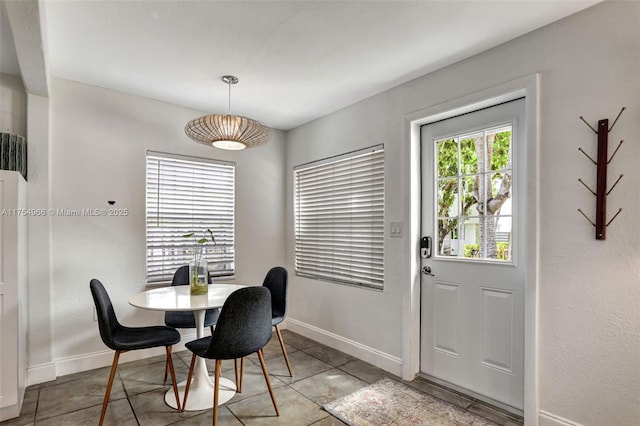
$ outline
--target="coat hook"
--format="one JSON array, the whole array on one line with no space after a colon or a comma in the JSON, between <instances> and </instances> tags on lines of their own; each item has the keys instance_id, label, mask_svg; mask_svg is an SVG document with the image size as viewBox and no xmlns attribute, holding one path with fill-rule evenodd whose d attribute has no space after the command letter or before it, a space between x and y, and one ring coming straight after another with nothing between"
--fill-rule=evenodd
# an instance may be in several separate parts
<instances>
[{"instance_id":1,"label":"coat hook","mask_svg":"<svg viewBox=\"0 0 640 426\"><path fill-rule=\"evenodd\" d=\"M585 120L583 116L579 117L581 121L597 134L597 154L594 160L581 146L577 149L590 160L596 167L597 183L595 191L588 186L580 177L578 181L596 197L595 221L593 221L580 209L577 210L595 227L595 240L606 240L606 230L609 225L622 211L621 207L616 214L607 223L606 199L620 182L624 175L620 175L610 188L607 188L607 169L609 164L615 157L625 140L621 140L613 152L609 157L609 134L615 126L627 107L623 106L611 124L608 118L599 119L596 127L592 126Z\"/></svg>"},{"instance_id":2,"label":"coat hook","mask_svg":"<svg viewBox=\"0 0 640 426\"><path fill-rule=\"evenodd\" d=\"M608 227L618 215L619 215L622 210L622 208L619 208L618 212L607 222L606 226Z\"/></svg>"},{"instance_id":3,"label":"coat hook","mask_svg":"<svg viewBox=\"0 0 640 426\"><path fill-rule=\"evenodd\" d=\"M597 195L595 191L594 191L590 188L584 182L581 178L578 178L578 181L586 188L595 196Z\"/></svg>"},{"instance_id":4,"label":"coat hook","mask_svg":"<svg viewBox=\"0 0 640 426\"><path fill-rule=\"evenodd\" d=\"M616 181L613 185L606 193L606 195L609 195L621 179L622 179L623 175L624 174L620 174L619 178Z\"/></svg>"},{"instance_id":5,"label":"coat hook","mask_svg":"<svg viewBox=\"0 0 640 426\"><path fill-rule=\"evenodd\" d=\"M599 132L591 126L583 117L584 116L580 116L579 119L583 121L587 126L597 134Z\"/></svg>"},{"instance_id":6,"label":"coat hook","mask_svg":"<svg viewBox=\"0 0 640 426\"><path fill-rule=\"evenodd\" d=\"M582 214L584 218L588 221L595 227L596 225L592 220L588 218L586 214L579 208L577 211Z\"/></svg>"},{"instance_id":7,"label":"coat hook","mask_svg":"<svg viewBox=\"0 0 640 426\"><path fill-rule=\"evenodd\" d=\"M597 162L590 156L580 147L577 149L584 154L587 158L593 162L593 164L597 165Z\"/></svg>"},{"instance_id":8,"label":"coat hook","mask_svg":"<svg viewBox=\"0 0 640 426\"><path fill-rule=\"evenodd\" d=\"M617 147L607 162L608 165L612 160L618 151L622 144L623 144L624 140L620 140L620 141Z\"/></svg>"},{"instance_id":9,"label":"coat hook","mask_svg":"<svg viewBox=\"0 0 640 426\"><path fill-rule=\"evenodd\" d=\"M625 112L626 107L622 107L618 115L608 130L608 132L612 132L611 131L617 122L623 112L624 110Z\"/></svg>"}]
</instances>

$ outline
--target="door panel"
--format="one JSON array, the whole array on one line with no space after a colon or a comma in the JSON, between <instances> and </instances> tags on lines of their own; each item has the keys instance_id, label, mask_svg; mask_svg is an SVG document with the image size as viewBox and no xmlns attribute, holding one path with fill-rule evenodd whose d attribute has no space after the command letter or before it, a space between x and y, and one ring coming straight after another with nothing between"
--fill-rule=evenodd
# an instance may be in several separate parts
<instances>
[{"instance_id":1,"label":"door panel","mask_svg":"<svg viewBox=\"0 0 640 426\"><path fill-rule=\"evenodd\" d=\"M422 373L519 410L523 409L524 319L524 274L526 258L524 251L524 203L526 167L524 159L524 98L425 126L421 130L422 180L422 235L433 238L433 257L422 260L422 268L428 267L434 275L422 274L421 289L421 342L420 369Z\"/></svg>"},{"instance_id":2,"label":"door panel","mask_svg":"<svg viewBox=\"0 0 640 426\"><path fill-rule=\"evenodd\" d=\"M513 360L514 348L513 344L514 318L513 292L495 290L483 288L482 293L483 319L483 355L481 363L487 366L499 369L509 373L513 373Z\"/></svg>"},{"instance_id":3,"label":"door panel","mask_svg":"<svg viewBox=\"0 0 640 426\"><path fill-rule=\"evenodd\" d=\"M436 282L434 285L434 310L433 331L434 341L433 345L434 349L455 356L459 356L459 289L458 285Z\"/></svg>"}]
</instances>

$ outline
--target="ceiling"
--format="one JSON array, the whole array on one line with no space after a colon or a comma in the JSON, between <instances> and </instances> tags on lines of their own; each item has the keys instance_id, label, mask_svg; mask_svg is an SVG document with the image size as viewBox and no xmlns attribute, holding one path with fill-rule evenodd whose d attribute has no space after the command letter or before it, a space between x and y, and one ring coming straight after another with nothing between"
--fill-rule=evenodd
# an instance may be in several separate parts
<instances>
[{"instance_id":1,"label":"ceiling","mask_svg":"<svg viewBox=\"0 0 640 426\"><path fill-rule=\"evenodd\" d=\"M0 7L0 72L6 74L17 76L20 76L20 71L14 45L12 34L6 12L4 7Z\"/></svg>"},{"instance_id":2,"label":"ceiling","mask_svg":"<svg viewBox=\"0 0 640 426\"><path fill-rule=\"evenodd\" d=\"M259 120L271 127L287 130L407 81L495 46L595 4L599 0L577 1L192 1L71 1L49 0L40 4L43 33L49 73L53 76L136 94L207 112L223 113L227 111L228 87L219 79L226 74L236 75L241 81L231 89L231 112ZM1 41L0 72L16 75L20 73L4 8L0 8Z\"/></svg>"}]
</instances>

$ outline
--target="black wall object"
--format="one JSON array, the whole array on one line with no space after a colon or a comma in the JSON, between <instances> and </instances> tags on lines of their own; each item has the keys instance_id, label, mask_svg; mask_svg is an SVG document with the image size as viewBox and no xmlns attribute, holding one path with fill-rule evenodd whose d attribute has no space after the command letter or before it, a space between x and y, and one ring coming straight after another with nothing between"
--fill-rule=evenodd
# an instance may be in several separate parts
<instances>
[{"instance_id":1,"label":"black wall object","mask_svg":"<svg viewBox=\"0 0 640 426\"><path fill-rule=\"evenodd\" d=\"M17 171L21 173L23 177L27 180L27 142L25 137L14 134L4 133L0 133L0 170L4 170Z\"/></svg>"},{"instance_id":2,"label":"black wall object","mask_svg":"<svg viewBox=\"0 0 640 426\"><path fill-rule=\"evenodd\" d=\"M606 240L606 229L621 212L621 207L608 222L606 219L606 198L613 190L623 177L622 173L610 188L607 188L607 168L609 164L613 159L625 140L621 140L611 156L609 158L608 149L608 135L615 125L626 107L623 107L610 127L608 119L602 119L598 121L597 129L593 127L581 116L579 118L598 136L597 141L597 161L588 155L581 147L577 149L586 156L597 168L597 173L596 192L592 189L580 178L577 180L596 197L596 218L594 223L581 209L577 209L595 228L595 238L598 240Z\"/></svg>"}]
</instances>

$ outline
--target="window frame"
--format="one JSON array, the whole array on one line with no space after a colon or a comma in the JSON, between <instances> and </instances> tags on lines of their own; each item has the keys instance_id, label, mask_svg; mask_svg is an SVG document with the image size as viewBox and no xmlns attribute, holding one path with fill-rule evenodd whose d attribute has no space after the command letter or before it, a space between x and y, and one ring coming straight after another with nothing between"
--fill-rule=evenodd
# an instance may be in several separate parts
<instances>
[{"instance_id":1,"label":"window frame","mask_svg":"<svg viewBox=\"0 0 640 426\"><path fill-rule=\"evenodd\" d=\"M208 259L208 267L210 276L232 278L236 273L235 222L236 209L235 194L236 163L226 161L147 150L145 156L145 278L147 285L160 285L171 281L173 274L177 268L190 262L196 245L195 238L185 238L181 236L195 231L196 237L207 236L203 234L208 228L212 229L216 241L215 245L208 243L203 246L203 253ZM192 183L193 191L181 191L175 188L173 193L166 196L165 200L174 201L174 207L161 208L162 182L168 181L179 186L181 180L183 188L188 181L184 173L188 173L190 168L194 179L207 177L218 176L227 181L206 186L196 186ZM209 197L214 192L222 197L214 199L218 202L215 210L207 209L203 221L193 217L195 213L203 217L203 211L194 213L193 203L199 202L206 203L201 197ZM168 216L169 210L174 214L170 216L174 226L169 227L167 232L153 235L154 222L158 223ZM192 205L176 214L175 202L182 203L178 198L192 197ZM156 177L151 176L150 162L155 163ZM173 168L173 176L167 170L162 176L161 167ZM170 250L172 253L150 253L154 250ZM211 266L217 264L223 267L218 272ZM213 216L220 218L217 226ZM155 194L156 200L150 200ZM191 215L191 221L185 219Z\"/></svg>"}]
</instances>

